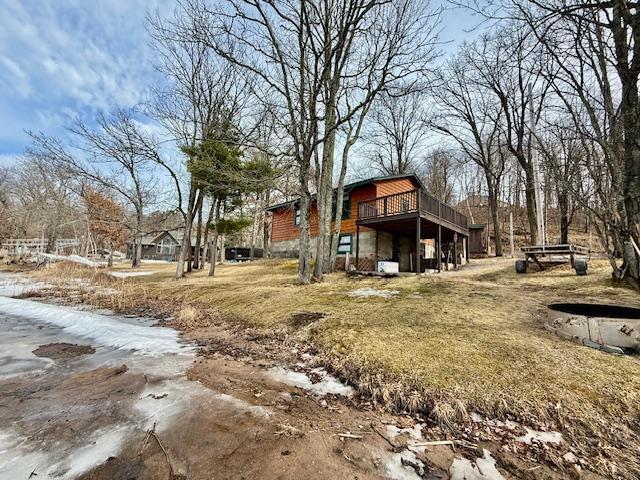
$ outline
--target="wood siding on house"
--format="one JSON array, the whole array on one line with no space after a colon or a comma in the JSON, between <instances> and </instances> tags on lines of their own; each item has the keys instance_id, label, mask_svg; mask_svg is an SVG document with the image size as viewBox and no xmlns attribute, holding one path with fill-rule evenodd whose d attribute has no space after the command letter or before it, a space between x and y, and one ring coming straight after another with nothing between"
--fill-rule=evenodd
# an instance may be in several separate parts
<instances>
[{"instance_id":1,"label":"wood siding on house","mask_svg":"<svg viewBox=\"0 0 640 480\"><path fill-rule=\"evenodd\" d=\"M348 219L343 219L341 223L341 233L347 234L356 232L356 222L359 202L373 199L377 197L414 190L419 187L409 178L395 179L383 180L354 189L350 192L351 204L350 215ZM273 211L271 238L272 242L276 242L292 240L299 238L299 227L294 223L295 219L295 208L291 207ZM311 208L311 237L314 238L318 235L318 213L315 201ZM361 232L368 231L369 229L361 227Z\"/></svg>"},{"instance_id":2,"label":"wood siding on house","mask_svg":"<svg viewBox=\"0 0 640 480\"><path fill-rule=\"evenodd\" d=\"M419 187L409 178L404 178L400 179L396 179L386 180L376 182L376 193L375 197L380 197L414 190Z\"/></svg>"}]
</instances>

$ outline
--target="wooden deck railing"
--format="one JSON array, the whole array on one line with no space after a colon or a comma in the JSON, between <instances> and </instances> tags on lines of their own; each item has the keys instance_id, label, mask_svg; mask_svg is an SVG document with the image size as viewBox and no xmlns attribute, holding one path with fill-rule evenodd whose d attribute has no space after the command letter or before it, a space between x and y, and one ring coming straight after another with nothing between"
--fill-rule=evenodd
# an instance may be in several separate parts
<instances>
[{"instance_id":1,"label":"wooden deck railing","mask_svg":"<svg viewBox=\"0 0 640 480\"><path fill-rule=\"evenodd\" d=\"M468 221L466 216L462 214L452 207L442 202L432 195L423 190L414 190L380 197L367 201L360 202L358 206L358 220L366 220L393 217L398 215L416 213L420 210L420 215L427 214L435 217L443 223L449 223L466 230L468 229Z\"/></svg>"}]
</instances>

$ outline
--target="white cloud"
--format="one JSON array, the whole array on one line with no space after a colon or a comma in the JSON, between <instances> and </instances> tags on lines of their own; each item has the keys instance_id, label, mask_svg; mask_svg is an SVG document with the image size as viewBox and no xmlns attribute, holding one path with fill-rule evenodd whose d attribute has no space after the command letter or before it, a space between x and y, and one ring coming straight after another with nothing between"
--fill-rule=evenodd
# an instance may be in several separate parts
<instances>
[{"instance_id":1,"label":"white cloud","mask_svg":"<svg viewBox=\"0 0 640 480\"><path fill-rule=\"evenodd\" d=\"M17 94L43 104L68 106L74 103L76 108L107 111L116 106L130 107L142 101L154 74L144 23L145 13L155 5L142 1L121 1L103 0L90 2L75 0L26 1L21 0L0 0L0 66L0 82Z\"/></svg>"},{"instance_id":2,"label":"white cloud","mask_svg":"<svg viewBox=\"0 0 640 480\"><path fill-rule=\"evenodd\" d=\"M48 134L65 136L69 118L79 116L91 121L98 111L108 113L119 107L130 108L144 101L148 87L152 85L157 74L153 68L153 57L145 27L145 16L148 10L174 4L160 0L27 0L0 0L0 126L0 154L20 152L29 141L23 130L43 131Z\"/></svg>"}]
</instances>

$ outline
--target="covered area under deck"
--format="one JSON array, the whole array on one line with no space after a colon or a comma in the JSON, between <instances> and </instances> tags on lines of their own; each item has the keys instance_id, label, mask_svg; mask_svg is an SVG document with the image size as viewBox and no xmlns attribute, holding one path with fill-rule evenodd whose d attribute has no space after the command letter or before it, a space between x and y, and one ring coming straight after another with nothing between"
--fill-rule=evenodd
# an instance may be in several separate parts
<instances>
[{"instance_id":1,"label":"covered area under deck","mask_svg":"<svg viewBox=\"0 0 640 480\"><path fill-rule=\"evenodd\" d=\"M468 225L466 216L421 189L389 195L359 203L355 244L355 268L359 271L377 271L379 262L384 261L397 262L400 272L412 272L420 274L428 270L442 271L443 267L443 259L447 269L450 262L455 269L462 261L467 262L469 258Z\"/></svg>"}]
</instances>

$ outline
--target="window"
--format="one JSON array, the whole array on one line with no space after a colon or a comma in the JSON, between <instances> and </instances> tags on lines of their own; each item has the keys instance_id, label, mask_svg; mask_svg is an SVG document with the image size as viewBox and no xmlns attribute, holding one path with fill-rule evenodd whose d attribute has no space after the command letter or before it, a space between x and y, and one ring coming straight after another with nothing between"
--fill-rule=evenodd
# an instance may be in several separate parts
<instances>
[{"instance_id":1,"label":"window","mask_svg":"<svg viewBox=\"0 0 640 480\"><path fill-rule=\"evenodd\" d=\"M352 234L340 234L338 246L338 254L345 254L347 253L352 254Z\"/></svg>"},{"instance_id":2,"label":"window","mask_svg":"<svg viewBox=\"0 0 640 480\"><path fill-rule=\"evenodd\" d=\"M162 247L162 242L161 242L156 245L156 253L161 253Z\"/></svg>"},{"instance_id":3,"label":"window","mask_svg":"<svg viewBox=\"0 0 640 480\"><path fill-rule=\"evenodd\" d=\"M341 215L341 219L344 220L351 218L351 200L350 195L346 194L343 198ZM336 198L334 194L332 205L332 216L335 217L336 209Z\"/></svg>"},{"instance_id":4,"label":"window","mask_svg":"<svg viewBox=\"0 0 640 480\"><path fill-rule=\"evenodd\" d=\"M349 219L351 216L351 200L350 195L348 195L343 199L342 212L341 218L344 220Z\"/></svg>"},{"instance_id":5,"label":"window","mask_svg":"<svg viewBox=\"0 0 640 480\"><path fill-rule=\"evenodd\" d=\"M299 226L301 222L301 212L300 208L296 208L295 213L294 221L294 225Z\"/></svg>"}]
</instances>

